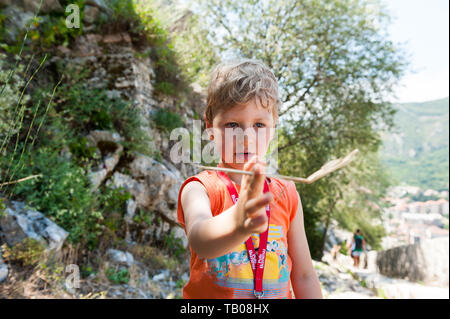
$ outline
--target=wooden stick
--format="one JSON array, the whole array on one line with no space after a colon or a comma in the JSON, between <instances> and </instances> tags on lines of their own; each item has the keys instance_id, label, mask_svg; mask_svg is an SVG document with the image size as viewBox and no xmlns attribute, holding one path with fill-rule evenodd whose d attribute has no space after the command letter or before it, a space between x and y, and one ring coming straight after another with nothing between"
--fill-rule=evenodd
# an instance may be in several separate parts
<instances>
[{"instance_id":1,"label":"wooden stick","mask_svg":"<svg viewBox=\"0 0 450 319\"><path fill-rule=\"evenodd\" d=\"M306 178L295 177L275 174L265 174L265 176L270 177L291 180L295 182L306 184L310 184L327 175L345 166L352 161L355 155L359 152L358 149L355 149L345 157L333 160L328 162L324 165L317 171L312 174ZM215 167L205 166L198 164L192 164L203 169L220 171L236 173L249 175L253 175L253 172L229 168Z\"/></svg>"},{"instance_id":2,"label":"wooden stick","mask_svg":"<svg viewBox=\"0 0 450 319\"><path fill-rule=\"evenodd\" d=\"M38 177L42 177L42 174L36 174L38 175L33 175L23 178L20 179L15 181L5 182L0 184L0 186L2 186L16 183L20 182L34 178Z\"/></svg>"}]
</instances>

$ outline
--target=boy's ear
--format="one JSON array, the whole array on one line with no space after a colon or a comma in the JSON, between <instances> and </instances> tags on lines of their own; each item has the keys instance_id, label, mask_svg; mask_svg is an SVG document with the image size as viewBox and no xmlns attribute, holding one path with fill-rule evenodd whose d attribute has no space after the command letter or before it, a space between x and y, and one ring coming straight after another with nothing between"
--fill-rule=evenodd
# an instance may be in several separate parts
<instances>
[{"instance_id":1,"label":"boy's ear","mask_svg":"<svg viewBox=\"0 0 450 319\"><path fill-rule=\"evenodd\" d=\"M211 123L209 123L206 117L206 113L204 116L204 120L206 125L206 128L210 128L211 127Z\"/></svg>"}]
</instances>

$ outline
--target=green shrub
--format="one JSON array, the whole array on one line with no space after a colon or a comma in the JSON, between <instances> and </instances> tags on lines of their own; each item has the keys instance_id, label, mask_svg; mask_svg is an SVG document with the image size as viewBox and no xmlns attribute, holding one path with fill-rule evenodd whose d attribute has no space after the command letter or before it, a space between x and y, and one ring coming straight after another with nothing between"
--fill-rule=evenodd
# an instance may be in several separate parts
<instances>
[{"instance_id":1,"label":"green shrub","mask_svg":"<svg viewBox=\"0 0 450 319\"><path fill-rule=\"evenodd\" d=\"M18 132L19 123L14 119L20 118L19 109L23 112L22 107L30 100L30 96L27 93L20 97L22 91L25 84L24 76L25 70L25 66L22 64L18 64L15 68L11 68L8 63L12 64L15 61L8 61L6 54L0 54L0 152L8 135L10 137ZM17 125L12 125L13 122Z\"/></svg>"},{"instance_id":2,"label":"green shrub","mask_svg":"<svg viewBox=\"0 0 450 319\"><path fill-rule=\"evenodd\" d=\"M18 30L15 41L12 43L7 37L9 30L5 27L6 16L0 9L0 42L2 46L7 52L16 54L19 53L22 47L22 41L25 41L25 45L22 49L26 52L46 52L59 45L68 46L72 40L83 32L83 27L82 20L83 16L84 0L72 0L69 4L76 4L80 9L80 28L68 28L66 25L66 18L69 14L65 10L50 12L52 13L34 12L36 14L26 25L22 30Z\"/></svg>"},{"instance_id":3,"label":"green shrub","mask_svg":"<svg viewBox=\"0 0 450 319\"><path fill-rule=\"evenodd\" d=\"M77 136L68 142L68 147L71 154L77 160L77 164L81 166L86 165L90 161L97 158L96 147L89 145L87 138L81 136Z\"/></svg>"},{"instance_id":4,"label":"green shrub","mask_svg":"<svg viewBox=\"0 0 450 319\"><path fill-rule=\"evenodd\" d=\"M182 239L178 238L175 237L173 229L170 233L165 236L164 241L164 247L172 254L176 257L179 257L186 253L186 250L183 245Z\"/></svg>"},{"instance_id":5,"label":"green shrub","mask_svg":"<svg viewBox=\"0 0 450 319\"><path fill-rule=\"evenodd\" d=\"M100 196L99 203L103 212L104 219L103 224L113 233L118 235L124 231L123 227L125 224L123 219L124 213L126 210L126 201L131 198L131 194L127 191L122 188L112 188L104 186L99 190Z\"/></svg>"},{"instance_id":6,"label":"green shrub","mask_svg":"<svg viewBox=\"0 0 450 319\"><path fill-rule=\"evenodd\" d=\"M63 84L59 90L59 92L55 98L63 102L56 106L56 110L67 126L73 128L74 135L85 135L92 130L111 130L116 131L125 139L121 144L125 147L125 152L136 151L147 155L151 155L148 145L149 138L141 128L142 124L142 117L137 108L133 107L131 102L126 101L120 98L109 97L104 89L90 89L83 82L72 84Z\"/></svg>"},{"instance_id":7,"label":"green shrub","mask_svg":"<svg viewBox=\"0 0 450 319\"><path fill-rule=\"evenodd\" d=\"M342 243L341 241L340 247L341 245L339 252L344 255L347 255L348 251L348 249L346 245L346 243L344 240Z\"/></svg>"},{"instance_id":8,"label":"green shrub","mask_svg":"<svg viewBox=\"0 0 450 319\"><path fill-rule=\"evenodd\" d=\"M135 258L142 262L147 267L150 269L167 269L174 272L179 264L179 261L175 258L168 256L167 253L156 247L154 247L149 245L137 244L131 247L131 252Z\"/></svg>"},{"instance_id":9,"label":"green shrub","mask_svg":"<svg viewBox=\"0 0 450 319\"><path fill-rule=\"evenodd\" d=\"M166 132L170 132L174 129L179 127L183 127L184 125L182 118L176 113L174 113L164 109L158 109L152 116L152 120L153 120L157 128L162 130Z\"/></svg>"},{"instance_id":10,"label":"green shrub","mask_svg":"<svg viewBox=\"0 0 450 319\"><path fill-rule=\"evenodd\" d=\"M44 254L45 248L42 243L35 239L31 238L25 238L24 241L16 244L12 247L8 247L8 245L4 244L2 245L3 257L6 261L19 263L23 266L36 266L41 259L43 254Z\"/></svg>"},{"instance_id":11,"label":"green shrub","mask_svg":"<svg viewBox=\"0 0 450 319\"><path fill-rule=\"evenodd\" d=\"M129 282L130 276L128 269L123 268L119 270L115 270L114 268L110 267L105 271L105 273L108 279L112 282L116 284L126 284Z\"/></svg>"},{"instance_id":12,"label":"green shrub","mask_svg":"<svg viewBox=\"0 0 450 319\"><path fill-rule=\"evenodd\" d=\"M62 228L69 232L68 241L72 243L79 243L86 244L88 248L95 248L106 226L112 232L122 231L123 215L126 209L125 203L132 196L121 188L115 189L101 185L97 192L93 192L85 170L77 165L72 159L66 159L59 156L57 151L48 146L26 153L22 159L23 167L20 174L25 176L42 173L42 178L34 179L5 188L8 192L23 200L29 205L42 212ZM5 161L0 161L0 165L5 165Z\"/></svg>"},{"instance_id":13,"label":"green shrub","mask_svg":"<svg viewBox=\"0 0 450 319\"><path fill-rule=\"evenodd\" d=\"M86 278L90 276L92 274L96 275L98 272L99 271L95 271L93 267L90 265L81 265L80 270L80 274L81 278Z\"/></svg>"},{"instance_id":14,"label":"green shrub","mask_svg":"<svg viewBox=\"0 0 450 319\"><path fill-rule=\"evenodd\" d=\"M4 198L1 198L0 196L0 218L2 218L6 213L6 204L4 202Z\"/></svg>"},{"instance_id":15,"label":"green shrub","mask_svg":"<svg viewBox=\"0 0 450 319\"><path fill-rule=\"evenodd\" d=\"M176 90L175 86L171 83L167 82L162 81L164 82L160 82L155 85L155 89L167 95L174 95Z\"/></svg>"},{"instance_id":16,"label":"green shrub","mask_svg":"<svg viewBox=\"0 0 450 319\"><path fill-rule=\"evenodd\" d=\"M138 224L144 224L148 226L152 223L153 212L149 211L139 208L136 212L133 218L133 222L137 223Z\"/></svg>"},{"instance_id":17,"label":"green shrub","mask_svg":"<svg viewBox=\"0 0 450 319\"><path fill-rule=\"evenodd\" d=\"M178 57L171 42L171 37L161 21L157 18L156 9L151 1L147 2L143 1L135 2L131 0L112 0L108 4L113 13L107 24L109 29L118 28L122 30L126 29L137 42L144 42L149 45L152 49L149 54L154 63L156 79L155 92L171 95L176 95L181 91L185 90L187 86L180 78L182 72L178 64Z\"/></svg>"},{"instance_id":18,"label":"green shrub","mask_svg":"<svg viewBox=\"0 0 450 319\"><path fill-rule=\"evenodd\" d=\"M90 192L90 183L83 169L71 161L58 156L58 151L47 146L32 152L25 153L20 164L23 165L19 176L27 176L35 174L42 174L41 178L15 184L9 190L16 196L26 201L27 204L42 212L62 228L69 232L68 240L73 243L82 241L94 247L102 228L100 223L103 218L102 213L97 207L96 196ZM7 154L7 163L11 155ZM3 160L0 164L6 164Z\"/></svg>"}]
</instances>

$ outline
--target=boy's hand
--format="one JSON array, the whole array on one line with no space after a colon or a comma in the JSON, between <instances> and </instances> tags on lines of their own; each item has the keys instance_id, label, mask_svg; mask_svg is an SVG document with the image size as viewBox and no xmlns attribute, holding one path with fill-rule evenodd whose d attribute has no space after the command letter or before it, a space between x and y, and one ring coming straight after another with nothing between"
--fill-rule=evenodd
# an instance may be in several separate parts
<instances>
[{"instance_id":1,"label":"boy's hand","mask_svg":"<svg viewBox=\"0 0 450 319\"><path fill-rule=\"evenodd\" d=\"M255 155L251 160L244 165L244 170L254 172L254 176L248 175L243 175L242 177L239 198L236 204L235 216L238 232L250 235L253 233L262 233L268 228L268 220L265 209L265 206L272 201L273 195L271 192L263 193L265 177L265 171L266 163L258 160Z\"/></svg>"}]
</instances>

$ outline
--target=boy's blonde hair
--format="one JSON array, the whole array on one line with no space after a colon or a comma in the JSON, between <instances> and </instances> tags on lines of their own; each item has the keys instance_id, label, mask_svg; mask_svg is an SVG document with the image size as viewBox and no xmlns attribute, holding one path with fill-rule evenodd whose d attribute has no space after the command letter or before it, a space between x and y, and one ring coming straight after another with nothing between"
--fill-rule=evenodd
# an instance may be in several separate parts
<instances>
[{"instance_id":1,"label":"boy's blonde hair","mask_svg":"<svg viewBox=\"0 0 450 319\"><path fill-rule=\"evenodd\" d=\"M204 115L207 121L212 125L214 117L220 112L239 104L244 104L250 101L254 98L259 98L260 103L264 108L272 107L272 113L276 124L278 117L278 112L281 105L281 101L278 95L278 83L272 71L261 61L254 59L241 58L221 62L213 68L211 75L207 93L207 103Z\"/></svg>"}]
</instances>

